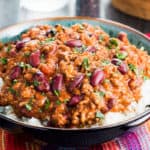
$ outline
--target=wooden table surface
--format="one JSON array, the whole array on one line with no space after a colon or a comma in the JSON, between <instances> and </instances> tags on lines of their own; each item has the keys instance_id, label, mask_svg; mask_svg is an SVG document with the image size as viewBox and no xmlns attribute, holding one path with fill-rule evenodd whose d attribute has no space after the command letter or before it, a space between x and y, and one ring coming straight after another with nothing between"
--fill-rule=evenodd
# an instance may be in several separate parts
<instances>
[{"instance_id":1,"label":"wooden table surface","mask_svg":"<svg viewBox=\"0 0 150 150\"><path fill-rule=\"evenodd\" d=\"M69 0L69 1L68 5L63 8L63 9L52 12L47 13L35 12L29 11L28 9L21 7L20 8L18 12L18 17L16 20L12 20L12 18L14 15L14 14L9 12L9 10L6 10L5 6L11 5L11 0L8 4L6 0L1 0L4 4L3 3L4 6L2 10L0 11L4 13L4 14L1 19L0 24L0 28L6 26L17 23L18 22L36 18L50 17L61 16L84 16L99 17L108 19L120 22L133 27L141 31L142 32L147 33L145 32L150 32L150 21L147 21L126 15L120 12L114 8L113 7L111 4L111 0Z\"/></svg>"}]
</instances>

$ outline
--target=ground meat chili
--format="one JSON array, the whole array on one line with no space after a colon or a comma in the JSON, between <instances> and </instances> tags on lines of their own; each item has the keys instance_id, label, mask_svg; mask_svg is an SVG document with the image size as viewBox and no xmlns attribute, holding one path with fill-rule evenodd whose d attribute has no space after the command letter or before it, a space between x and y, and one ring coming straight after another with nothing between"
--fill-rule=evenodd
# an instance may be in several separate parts
<instances>
[{"instance_id":1,"label":"ground meat chili","mask_svg":"<svg viewBox=\"0 0 150 150\"><path fill-rule=\"evenodd\" d=\"M145 79L150 78L150 57L143 48L139 49L128 41L127 33L122 32L118 33L118 37L111 37L100 28L85 23L83 24L75 24L70 27L66 27L59 25L52 26L48 25L42 25L31 28L21 35L20 40L4 44L0 43L0 77L3 79L4 83L0 93L0 105L2 106L11 105L18 117L24 116L37 118L42 121L48 120L48 126L61 127L65 127L69 128L74 127L81 127L93 125L97 123L101 125L106 113L109 112L123 112L127 110L129 105L133 102L138 102L141 97L140 92L141 86Z\"/></svg>"}]
</instances>

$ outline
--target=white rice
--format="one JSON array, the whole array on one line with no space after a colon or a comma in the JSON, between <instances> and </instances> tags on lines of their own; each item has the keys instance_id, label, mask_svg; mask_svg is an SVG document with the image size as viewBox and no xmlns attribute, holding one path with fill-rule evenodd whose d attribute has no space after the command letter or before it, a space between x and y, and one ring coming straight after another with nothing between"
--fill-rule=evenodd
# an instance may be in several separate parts
<instances>
[{"instance_id":1,"label":"white rice","mask_svg":"<svg viewBox=\"0 0 150 150\"><path fill-rule=\"evenodd\" d=\"M141 88L141 93L142 97L139 101L138 103L134 102L129 105L127 111L123 113L124 112L109 112L105 114L105 117L103 121L103 125L107 125L120 122L130 118L131 117L135 116L137 114L144 112L146 110L146 106L149 105L150 105L150 80L145 80ZM36 118L33 117L31 118L22 117L21 119L17 117L14 113L13 108L10 106L6 106L4 107L0 106L0 113L1 113L14 120L23 122L23 123L35 126L40 126L38 127L44 126L48 123L46 122L40 122L40 120ZM0 80L0 90L3 85L3 81L1 77ZM91 127L94 127L98 125L95 125Z\"/></svg>"}]
</instances>

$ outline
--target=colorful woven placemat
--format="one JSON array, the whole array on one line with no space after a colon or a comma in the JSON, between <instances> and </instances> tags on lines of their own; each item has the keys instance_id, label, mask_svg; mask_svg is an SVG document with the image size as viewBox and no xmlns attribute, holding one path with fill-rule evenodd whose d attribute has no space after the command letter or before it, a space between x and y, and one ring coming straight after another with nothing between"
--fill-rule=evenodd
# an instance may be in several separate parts
<instances>
[{"instance_id":1,"label":"colorful woven placemat","mask_svg":"<svg viewBox=\"0 0 150 150\"><path fill-rule=\"evenodd\" d=\"M150 120L147 121L147 122L139 126L129 130L126 133L119 137L105 143L94 146L89 147L85 148L68 148L49 146L42 146L35 141L30 139L31 140L26 140L29 138L21 138L16 135L14 135L5 130L1 129L0 130L0 150L150 150ZM146 34L149 36L150 38L150 34Z\"/></svg>"}]
</instances>

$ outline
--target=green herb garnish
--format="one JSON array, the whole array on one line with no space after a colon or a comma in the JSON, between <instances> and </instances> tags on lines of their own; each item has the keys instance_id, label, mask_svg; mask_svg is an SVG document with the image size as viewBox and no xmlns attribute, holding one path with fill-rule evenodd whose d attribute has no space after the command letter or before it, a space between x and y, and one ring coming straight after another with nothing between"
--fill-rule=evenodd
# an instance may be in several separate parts
<instances>
[{"instance_id":1,"label":"green herb garnish","mask_svg":"<svg viewBox=\"0 0 150 150\"><path fill-rule=\"evenodd\" d=\"M30 102L26 104L25 103L25 108L29 111L33 110L32 109L32 106Z\"/></svg>"},{"instance_id":2,"label":"green herb garnish","mask_svg":"<svg viewBox=\"0 0 150 150\"><path fill-rule=\"evenodd\" d=\"M104 97L105 96L105 92L101 91L97 91L96 94L101 97Z\"/></svg>"},{"instance_id":3,"label":"green herb garnish","mask_svg":"<svg viewBox=\"0 0 150 150\"><path fill-rule=\"evenodd\" d=\"M12 94L18 96L18 94L16 90L15 90L11 87L9 87L8 91Z\"/></svg>"},{"instance_id":4,"label":"green herb garnish","mask_svg":"<svg viewBox=\"0 0 150 150\"><path fill-rule=\"evenodd\" d=\"M97 112L96 113L96 118L103 119L104 119L104 114L99 111Z\"/></svg>"},{"instance_id":5,"label":"green herb garnish","mask_svg":"<svg viewBox=\"0 0 150 150\"><path fill-rule=\"evenodd\" d=\"M86 75L87 77L91 77L92 75L92 73L91 72L87 72Z\"/></svg>"},{"instance_id":6,"label":"green herb garnish","mask_svg":"<svg viewBox=\"0 0 150 150\"><path fill-rule=\"evenodd\" d=\"M56 103L57 105L61 105L59 104L63 103L59 100L57 100Z\"/></svg>"},{"instance_id":7,"label":"green herb garnish","mask_svg":"<svg viewBox=\"0 0 150 150\"><path fill-rule=\"evenodd\" d=\"M100 34L102 35L99 35L99 40L101 43L104 39L104 35Z\"/></svg>"},{"instance_id":8,"label":"green herb garnish","mask_svg":"<svg viewBox=\"0 0 150 150\"><path fill-rule=\"evenodd\" d=\"M17 79L14 79L12 82L13 85L17 83L18 82Z\"/></svg>"},{"instance_id":9,"label":"green herb garnish","mask_svg":"<svg viewBox=\"0 0 150 150\"><path fill-rule=\"evenodd\" d=\"M123 60L127 57L127 53L117 53L116 56L118 59Z\"/></svg>"},{"instance_id":10,"label":"green herb garnish","mask_svg":"<svg viewBox=\"0 0 150 150\"><path fill-rule=\"evenodd\" d=\"M45 102L45 109L47 110L49 108L50 104L50 100L47 98Z\"/></svg>"},{"instance_id":11,"label":"green herb garnish","mask_svg":"<svg viewBox=\"0 0 150 150\"><path fill-rule=\"evenodd\" d=\"M132 64L128 64L129 69L135 73L137 74L137 70L136 66Z\"/></svg>"},{"instance_id":12,"label":"green herb garnish","mask_svg":"<svg viewBox=\"0 0 150 150\"><path fill-rule=\"evenodd\" d=\"M48 39L44 39L46 40L40 43L41 44L48 44L56 40L54 39L56 38L46 38Z\"/></svg>"},{"instance_id":13,"label":"green herb garnish","mask_svg":"<svg viewBox=\"0 0 150 150\"><path fill-rule=\"evenodd\" d=\"M0 62L4 65L6 65L8 62L7 58L0 58Z\"/></svg>"},{"instance_id":14,"label":"green herb garnish","mask_svg":"<svg viewBox=\"0 0 150 150\"><path fill-rule=\"evenodd\" d=\"M59 90L54 90L54 94L57 96L61 95L60 94Z\"/></svg>"},{"instance_id":15,"label":"green herb garnish","mask_svg":"<svg viewBox=\"0 0 150 150\"><path fill-rule=\"evenodd\" d=\"M8 46L6 50L7 53L10 52L10 51L12 47L13 46L9 45Z\"/></svg>"},{"instance_id":16,"label":"green herb garnish","mask_svg":"<svg viewBox=\"0 0 150 150\"><path fill-rule=\"evenodd\" d=\"M143 50L145 49L143 45L140 49L141 51L145 51Z\"/></svg>"},{"instance_id":17,"label":"green herb garnish","mask_svg":"<svg viewBox=\"0 0 150 150\"><path fill-rule=\"evenodd\" d=\"M40 83L36 80L35 81L34 79L33 84L35 87L39 86Z\"/></svg>"},{"instance_id":18,"label":"green herb garnish","mask_svg":"<svg viewBox=\"0 0 150 150\"><path fill-rule=\"evenodd\" d=\"M110 38L109 40L108 47L110 49L119 47L118 46L118 41L114 38Z\"/></svg>"},{"instance_id":19,"label":"green herb garnish","mask_svg":"<svg viewBox=\"0 0 150 150\"><path fill-rule=\"evenodd\" d=\"M111 63L110 62L109 60L108 60L102 60L102 65L105 66Z\"/></svg>"},{"instance_id":20,"label":"green herb garnish","mask_svg":"<svg viewBox=\"0 0 150 150\"><path fill-rule=\"evenodd\" d=\"M29 64L23 63L25 62L21 62L17 65L20 65L18 66L24 69L25 68L31 68L33 67Z\"/></svg>"},{"instance_id":21,"label":"green herb garnish","mask_svg":"<svg viewBox=\"0 0 150 150\"><path fill-rule=\"evenodd\" d=\"M82 63L83 67L87 70L89 69L89 62L88 58L84 58Z\"/></svg>"},{"instance_id":22,"label":"green herb garnish","mask_svg":"<svg viewBox=\"0 0 150 150\"><path fill-rule=\"evenodd\" d=\"M150 78L147 76L143 76L144 81L149 80Z\"/></svg>"}]
</instances>

